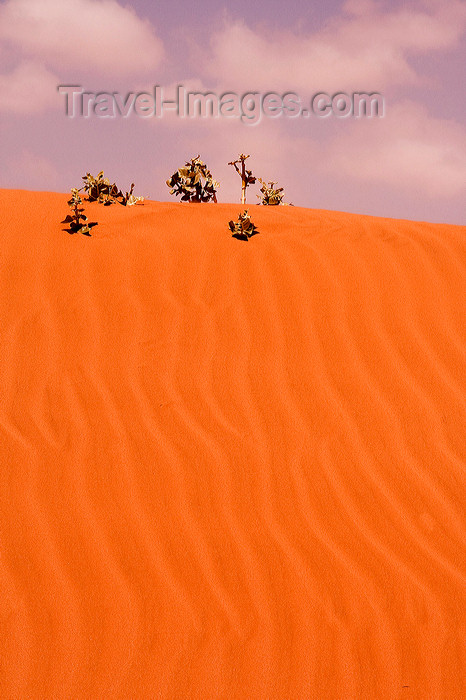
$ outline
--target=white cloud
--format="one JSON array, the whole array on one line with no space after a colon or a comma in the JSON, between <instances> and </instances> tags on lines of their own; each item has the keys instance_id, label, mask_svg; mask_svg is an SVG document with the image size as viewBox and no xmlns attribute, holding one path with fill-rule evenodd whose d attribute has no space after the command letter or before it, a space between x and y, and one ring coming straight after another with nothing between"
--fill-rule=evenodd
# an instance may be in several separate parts
<instances>
[{"instance_id":1,"label":"white cloud","mask_svg":"<svg viewBox=\"0 0 466 700\"><path fill-rule=\"evenodd\" d=\"M0 74L0 113L25 114L40 112L57 103L57 77L41 65L30 61L26 61L21 63L8 74Z\"/></svg>"},{"instance_id":2,"label":"white cloud","mask_svg":"<svg viewBox=\"0 0 466 700\"><path fill-rule=\"evenodd\" d=\"M313 34L307 35L282 32L268 35L252 29L242 22L229 22L213 36L210 54L205 57L205 71L213 79L230 89L279 90L300 90L308 95L316 91L382 90L391 85L415 83L418 77L409 62L410 55L445 49L455 45L466 27L466 4L458 0L442 3L437 0L425 3L425 9L405 8L383 12L379 5L370 0L350 0L344 7L344 13L330 21L325 28Z\"/></svg>"},{"instance_id":3,"label":"white cloud","mask_svg":"<svg viewBox=\"0 0 466 700\"><path fill-rule=\"evenodd\" d=\"M61 69L119 76L133 75L151 71L159 65L163 54L162 42L154 33L151 24L140 19L131 8L122 6L115 0L8 0L0 6L0 42L25 57L35 58L53 70Z\"/></svg>"},{"instance_id":4,"label":"white cloud","mask_svg":"<svg viewBox=\"0 0 466 700\"><path fill-rule=\"evenodd\" d=\"M327 171L356 180L387 185L397 190L409 191L423 196L442 197L455 197L463 193L466 180L466 129L455 122L429 117L423 108L410 101L406 101L392 107L385 118L352 124L349 132L337 139L327 148L325 160Z\"/></svg>"}]
</instances>

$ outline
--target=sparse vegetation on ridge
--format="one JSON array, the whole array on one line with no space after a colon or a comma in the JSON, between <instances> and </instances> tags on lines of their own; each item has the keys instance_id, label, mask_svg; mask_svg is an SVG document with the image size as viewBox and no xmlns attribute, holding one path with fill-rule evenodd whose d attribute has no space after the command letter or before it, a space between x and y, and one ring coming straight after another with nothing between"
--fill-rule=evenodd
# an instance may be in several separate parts
<instances>
[{"instance_id":1,"label":"sparse vegetation on ridge","mask_svg":"<svg viewBox=\"0 0 466 700\"><path fill-rule=\"evenodd\" d=\"M97 222L87 223L87 217L84 213L84 208L80 206L84 203L79 193L83 190L87 193L87 201L92 202L98 202L106 206L112 205L115 201L125 206L131 206L144 201L144 197L133 195L134 183L131 184L130 191L124 194L115 183L111 184L108 178L104 178L104 171L100 171L96 177L89 172L81 179L85 182L81 188L71 188L71 199L67 202L73 213L65 218L61 223L70 223L69 229L70 233L74 233L79 232L90 236L90 228L97 225Z\"/></svg>"},{"instance_id":2,"label":"sparse vegetation on ridge","mask_svg":"<svg viewBox=\"0 0 466 700\"><path fill-rule=\"evenodd\" d=\"M71 198L68 203L73 212L61 223L70 223L70 233L81 232L86 235L90 235L90 228L98 223L88 224L82 205L83 201L78 192L85 191L87 201L100 203L107 207L116 202L124 206L131 206L144 201L144 197L133 195L134 183L131 184L130 190L124 193L115 183L111 183L102 170L95 176L88 172L82 177L83 187L71 189ZM185 162L166 182L171 194L180 197L182 202L217 202L216 194L220 185L212 176L211 172L198 155ZM246 160L251 156L241 153L236 160L229 162L241 177L241 203L245 204L247 187L257 182L261 183L259 198L262 205L275 206L283 204L284 192L283 187L276 187L276 181L266 181L253 175L252 170L246 168ZM228 225L234 237L246 240L259 231L251 221L248 210L240 213L236 222L230 221Z\"/></svg>"},{"instance_id":3,"label":"sparse vegetation on ridge","mask_svg":"<svg viewBox=\"0 0 466 700\"><path fill-rule=\"evenodd\" d=\"M96 177L89 173L82 177L84 184L82 188L87 193L89 201L96 201L108 206L116 201L125 206L130 206L144 201L144 197L140 196L136 197L133 193L134 187L134 183L131 184L130 191L124 194L118 187L116 183L110 184L109 179L104 177L104 171L100 171Z\"/></svg>"}]
</instances>

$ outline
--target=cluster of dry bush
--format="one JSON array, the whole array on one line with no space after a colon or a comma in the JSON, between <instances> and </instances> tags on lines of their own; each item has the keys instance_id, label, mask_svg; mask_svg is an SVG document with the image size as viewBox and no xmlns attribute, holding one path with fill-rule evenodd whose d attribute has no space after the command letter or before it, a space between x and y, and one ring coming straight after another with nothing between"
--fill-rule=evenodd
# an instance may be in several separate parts
<instances>
[{"instance_id":1,"label":"cluster of dry bush","mask_svg":"<svg viewBox=\"0 0 466 700\"><path fill-rule=\"evenodd\" d=\"M217 202L216 194L220 184L213 178L210 171L198 155L187 162L172 175L166 182L172 195L181 196L181 201L188 202ZM270 206L285 204L283 200L284 194L283 188L274 187L277 183L273 181L266 182L261 178L256 178L250 170L246 168L246 161L250 156L241 153L237 159L228 163L235 168L241 179L241 204L246 204L246 191L248 186L255 184L257 180L261 183L259 198L260 204ZM238 216L237 222L230 221L228 225L234 236L246 240L259 231L251 221L248 209Z\"/></svg>"},{"instance_id":2,"label":"cluster of dry bush","mask_svg":"<svg viewBox=\"0 0 466 700\"><path fill-rule=\"evenodd\" d=\"M90 202L98 202L106 206L116 203L127 206L143 203L144 197L133 195L134 182L129 190L124 193L117 185L104 176L104 172L100 171L96 177L89 173L82 177L83 183L81 188L73 188L68 202L71 212L62 223L67 223L69 232L90 235L91 228L97 225L97 222L89 222L84 212L83 199L79 193L84 190L87 196L86 200ZM216 194L220 185L212 176L210 171L199 155L184 163L166 182L172 195L180 196L182 202L202 203L217 202ZM274 187L277 183L273 181L266 182L261 178L257 178L246 166L246 161L250 156L241 153L237 159L227 164L234 167L241 179L241 204L246 204L246 189L258 181L262 184L258 196L262 205L270 206L283 205L284 192L282 188ZM245 240L259 232L252 221L248 210L239 213L237 221L230 221L228 225L234 237Z\"/></svg>"},{"instance_id":3,"label":"cluster of dry bush","mask_svg":"<svg viewBox=\"0 0 466 700\"><path fill-rule=\"evenodd\" d=\"M85 235L91 235L89 230L99 222L88 222L88 217L84 214L83 201L80 192L84 190L87 195L86 199L90 202L98 202L108 207L114 203L118 203L124 206L131 206L144 201L144 197L133 195L134 183L131 184L130 190L123 193L121 189L114 183L110 183L109 179L104 177L104 171L100 171L96 177L89 173L81 178L84 182L81 188L71 188L71 198L67 202L72 212L61 222L69 224L68 231L71 233L81 233Z\"/></svg>"}]
</instances>

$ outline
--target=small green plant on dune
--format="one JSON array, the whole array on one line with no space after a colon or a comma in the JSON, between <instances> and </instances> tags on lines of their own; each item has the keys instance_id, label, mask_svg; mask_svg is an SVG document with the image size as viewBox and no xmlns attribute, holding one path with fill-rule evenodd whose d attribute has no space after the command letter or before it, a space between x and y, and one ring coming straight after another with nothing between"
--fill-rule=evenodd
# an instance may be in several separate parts
<instances>
[{"instance_id":1,"label":"small green plant on dune","mask_svg":"<svg viewBox=\"0 0 466 700\"><path fill-rule=\"evenodd\" d=\"M216 193L219 187L219 183L214 180L210 171L199 155L186 162L184 166L179 169L165 182L170 189L170 194L181 197L181 201L186 202L217 202Z\"/></svg>"},{"instance_id":2,"label":"small green plant on dune","mask_svg":"<svg viewBox=\"0 0 466 700\"><path fill-rule=\"evenodd\" d=\"M72 233L81 233L90 236L90 229L98 224L95 222L88 222L88 218L84 213L84 208L81 206L83 202L78 189L74 188L71 191L71 197L68 201L68 205L73 213L68 215L67 215L65 219L61 222L69 224L68 230Z\"/></svg>"},{"instance_id":3,"label":"small green plant on dune","mask_svg":"<svg viewBox=\"0 0 466 700\"><path fill-rule=\"evenodd\" d=\"M283 188L276 188L274 187L277 183L273 181L266 182L260 178L258 178L261 185L260 191L261 195L257 195L260 200L262 205L268 205L270 206L283 204L284 191Z\"/></svg>"},{"instance_id":4,"label":"small green plant on dune","mask_svg":"<svg viewBox=\"0 0 466 700\"><path fill-rule=\"evenodd\" d=\"M241 240L249 240L249 238L259 232L256 226L251 220L248 209L241 213L239 213L237 221L231 220L228 224L233 236Z\"/></svg>"},{"instance_id":5,"label":"small green plant on dune","mask_svg":"<svg viewBox=\"0 0 466 700\"><path fill-rule=\"evenodd\" d=\"M242 181L241 198L241 203L244 205L246 202L246 190L248 186L255 183L257 179L253 175L251 170L246 170L245 161L251 156L243 154L240 154L237 160L229 162L228 165L233 165L236 171L240 176Z\"/></svg>"}]
</instances>

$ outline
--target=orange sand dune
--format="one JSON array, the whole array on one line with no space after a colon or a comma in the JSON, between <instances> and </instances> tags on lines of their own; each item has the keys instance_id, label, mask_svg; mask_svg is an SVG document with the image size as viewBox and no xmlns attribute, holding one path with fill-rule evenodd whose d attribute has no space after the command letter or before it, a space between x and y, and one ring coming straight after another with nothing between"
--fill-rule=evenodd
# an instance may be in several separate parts
<instances>
[{"instance_id":1,"label":"orange sand dune","mask_svg":"<svg viewBox=\"0 0 466 700\"><path fill-rule=\"evenodd\" d=\"M67 194L1 191L1 333L0 698L70 698L325 699L465 698L465 367L466 229L287 207L250 209L261 233L245 243L232 238L226 222L240 210L240 205L189 205L149 202L137 208L86 206L91 219L100 221L91 238L63 232Z\"/></svg>"}]
</instances>

